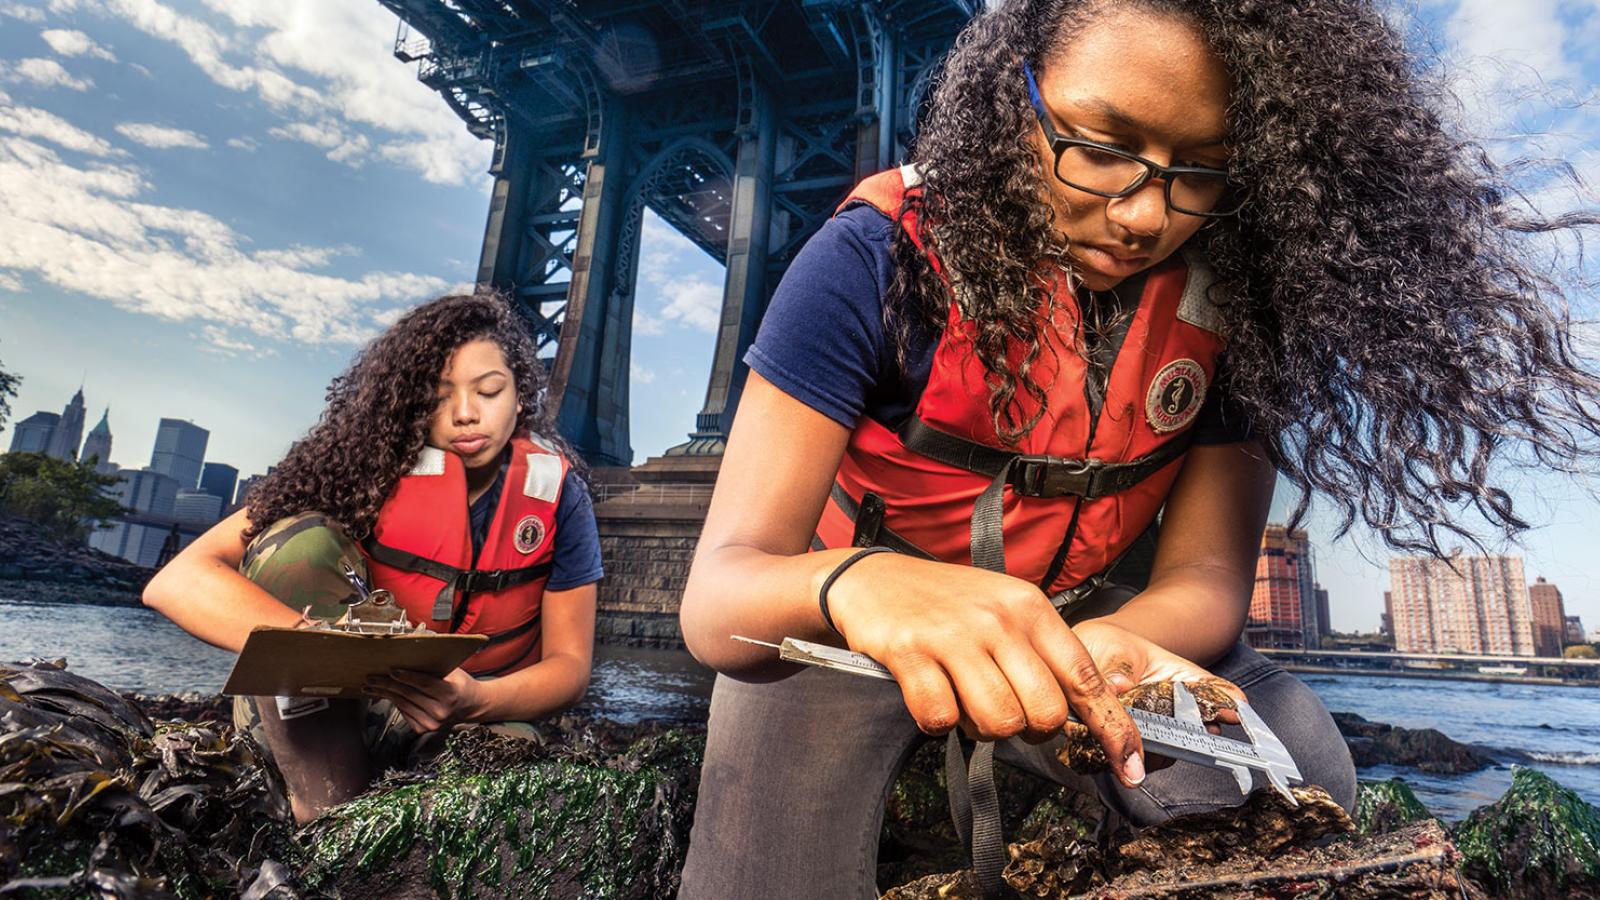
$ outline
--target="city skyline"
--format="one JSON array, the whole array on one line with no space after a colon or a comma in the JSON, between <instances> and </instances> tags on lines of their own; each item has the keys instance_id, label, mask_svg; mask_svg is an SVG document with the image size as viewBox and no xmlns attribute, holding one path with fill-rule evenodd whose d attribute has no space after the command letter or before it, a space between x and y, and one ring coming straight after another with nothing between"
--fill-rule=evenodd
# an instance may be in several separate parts
<instances>
[{"instance_id":1,"label":"city skyline","mask_svg":"<svg viewBox=\"0 0 1600 900\"><path fill-rule=\"evenodd\" d=\"M11 187L0 208L0 366L24 377L8 430L36 409L58 413L80 385L93 412L112 409L112 462L142 467L162 416L183 415L213 431L208 456L251 474L265 472L318 417L328 383L361 344L416 301L472 282L489 204L489 144L469 138L456 117L392 55L396 19L370 0L216 0L179 7L160 0L126 0L93 6L56 1L0 5L0 168ZM1502 6L1483 0L1426 0L1387 8L1410 38L1438 51L1463 102L1462 116L1497 157L1562 155L1600 185L1600 110L1563 100L1600 81L1600 14L1546 0ZM704 253L647 214L641 252L630 412L636 463L684 440L702 400L720 308L722 272ZM1600 623L1600 562L1593 559L1587 523L1600 517L1600 504L1573 480L1532 473L1512 476L1519 511L1536 525L1521 547L1529 573L1561 585L1571 611ZM1373 629L1380 614L1390 552L1364 527L1336 543L1337 516L1323 503L1309 519L1318 581L1329 591L1333 627ZM1283 523L1289 500L1280 490L1271 517ZM1498 103L1491 84L1515 92L1518 102Z\"/></svg>"}]
</instances>

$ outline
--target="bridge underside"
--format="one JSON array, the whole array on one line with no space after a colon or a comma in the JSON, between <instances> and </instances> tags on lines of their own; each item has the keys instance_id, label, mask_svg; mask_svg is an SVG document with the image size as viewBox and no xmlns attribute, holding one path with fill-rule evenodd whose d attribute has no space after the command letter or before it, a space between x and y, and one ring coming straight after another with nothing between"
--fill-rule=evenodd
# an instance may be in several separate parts
<instances>
[{"instance_id":1,"label":"bridge underside","mask_svg":"<svg viewBox=\"0 0 1600 900\"><path fill-rule=\"evenodd\" d=\"M746 376L742 361L776 282L796 252L859 178L894 165L903 155L932 68L979 0L774 0L765 3L706 0L378 0L403 20L395 55L419 63L418 77L444 97L472 133L496 143L491 172L495 180L477 282L516 296L541 349L555 347L551 376L562 432L596 465L627 465L633 460L627 420L631 333L642 213L647 207L726 267L722 312L705 402L688 440L668 454L720 454Z\"/></svg>"}]
</instances>

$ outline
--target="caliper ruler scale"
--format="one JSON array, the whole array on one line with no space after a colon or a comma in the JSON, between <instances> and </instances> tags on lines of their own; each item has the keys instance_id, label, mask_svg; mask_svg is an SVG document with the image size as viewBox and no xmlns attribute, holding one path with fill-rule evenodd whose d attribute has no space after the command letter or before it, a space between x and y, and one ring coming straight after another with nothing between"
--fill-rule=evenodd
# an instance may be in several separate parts
<instances>
[{"instance_id":1,"label":"caliper ruler scale","mask_svg":"<svg viewBox=\"0 0 1600 900\"><path fill-rule=\"evenodd\" d=\"M1250 740L1244 741L1209 732L1204 724L1195 699L1185 683L1174 682L1174 717L1130 708L1126 710L1139 730L1143 743L1160 755L1224 769L1232 774L1242 793L1247 795L1253 786L1252 772L1260 772L1270 785L1293 805L1298 805L1288 785L1303 780L1296 764L1280 740L1246 702L1236 705L1241 725ZM736 635L733 639L776 649L782 660L891 681L896 680L887 668L862 653L787 637L777 644Z\"/></svg>"}]
</instances>

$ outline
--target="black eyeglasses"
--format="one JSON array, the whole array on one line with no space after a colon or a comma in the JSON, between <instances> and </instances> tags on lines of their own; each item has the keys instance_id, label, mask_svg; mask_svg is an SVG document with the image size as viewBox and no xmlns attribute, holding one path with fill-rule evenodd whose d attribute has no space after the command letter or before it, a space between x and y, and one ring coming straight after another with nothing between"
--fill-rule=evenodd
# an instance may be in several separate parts
<instances>
[{"instance_id":1,"label":"black eyeglasses","mask_svg":"<svg viewBox=\"0 0 1600 900\"><path fill-rule=\"evenodd\" d=\"M1024 62L1023 67L1031 102L1055 157L1055 176L1070 187L1101 197L1112 199L1130 196L1155 178L1164 181L1166 204L1175 211L1199 217L1218 218L1236 215L1243 203L1243 196L1231 185L1227 170L1192 166L1164 166L1119 148L1083 138L1061 136L1052 124L1031 68Z\"/></svg>"}]
</instances>

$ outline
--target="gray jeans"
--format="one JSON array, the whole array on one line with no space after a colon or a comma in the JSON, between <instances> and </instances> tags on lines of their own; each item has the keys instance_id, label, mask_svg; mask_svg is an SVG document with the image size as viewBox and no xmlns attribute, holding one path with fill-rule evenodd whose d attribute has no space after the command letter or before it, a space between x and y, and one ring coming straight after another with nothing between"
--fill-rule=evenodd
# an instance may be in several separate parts
<instances>
[{"instance_id":1,"label":"gray jeans","mask_svg":"<svg viewBox=\"0 0 1600 900\"><path fill-rule=\"evenodd\" d=\"M807 669L779 681L759 684L718 677L712 698L707 746L690 845L679 896L685 900L744 900L748 898L876 898L875 869L885 801L900 770L925 737L910 718L896 684L819 669ZM1242 643L1209 670L1243 688L1255 710L1289 749L1307 783L1320 785L1348 810L1354 806L1356 775L1346 745L1320 701L1308 687ZM1224 770L1182 762L1150 774L1138 789L1125 789L1110 776L1078 776L1054 759L1057 742L1034 745L1015 739L996 745L997 758L1044 778L1079 790L1093 790L1110 807L1139 826L1178 815L1241 802L1233 777Z\"/></svg>"}]
</instances>

